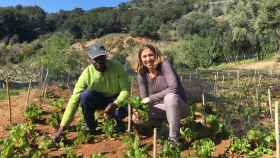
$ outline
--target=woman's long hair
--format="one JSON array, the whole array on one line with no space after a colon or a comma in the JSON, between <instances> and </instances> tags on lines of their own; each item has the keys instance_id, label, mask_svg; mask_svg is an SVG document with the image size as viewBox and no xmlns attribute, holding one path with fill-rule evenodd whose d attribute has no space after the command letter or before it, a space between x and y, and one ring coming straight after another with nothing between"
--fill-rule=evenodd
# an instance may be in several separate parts
<instances>
[{"instance_id":1,"label":"woman's long hair","mask_svg":"<svg viewBox=\"0 0 280 158\"><path fill-rule=\"evenodd\" d=\"M163 60L161 54L161 53L158 48L157 48L154 46L150 44L145 44L144 46L139 49L137 56L138 57L137 59L137 63L136 70L138 74L139 72L142 76L143 74L148 72L147 68L145 67L142 61L141 56L144 49L150 49L155 55L155 68L158 69L159 64L161 64Z\"/></svg>"}]
</instances>

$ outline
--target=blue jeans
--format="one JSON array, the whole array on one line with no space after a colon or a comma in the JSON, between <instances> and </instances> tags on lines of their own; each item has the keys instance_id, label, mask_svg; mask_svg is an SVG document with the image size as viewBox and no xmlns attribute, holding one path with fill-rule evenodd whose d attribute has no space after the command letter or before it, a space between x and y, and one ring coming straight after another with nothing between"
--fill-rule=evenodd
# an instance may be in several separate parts
<instances>
[{"instance_id":1,"label":"blue jeans","mask_svg":"<svg viewBox=\"0 0 280 158\"><path fill-rule=\"evenodd\" d=\"M117 97L117 95L115 95L111 97L104 96L102 93L94 91L90 91L86 90L80 94L80 105L81 105L84 118L86 124L90 130L95 130L96 125L94 115L95 110L104 109L106 108L108 104L112 103ZM127 107L122 107L117 109L116 109L113 114L113 117L116 119L117 123L121 123L121 120L125 117L127 116Z\"/></svg>"}]
</instances>

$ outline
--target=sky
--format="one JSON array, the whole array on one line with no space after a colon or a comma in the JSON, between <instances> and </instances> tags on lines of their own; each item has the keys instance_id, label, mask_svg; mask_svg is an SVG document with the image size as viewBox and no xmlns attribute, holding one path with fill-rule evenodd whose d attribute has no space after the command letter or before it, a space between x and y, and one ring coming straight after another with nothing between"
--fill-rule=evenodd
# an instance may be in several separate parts
<instances>
[{"instance_id":1,"label":"sky","mask_svg":"<svg viewBox=\"0 0 280 158\"><path fill-rule=\"evenodd\" d=\"M36 5L42 8L47 12L52 13L57 12L60 10L71 10L75 8L81 8L85 10L87 10L99 7L113 7L118 6L118 4L129 1L127 0L0 0L0 7L15 6L19 4L24 6L28 6L32 5L32 6Z\"/></svg>"}]
</instances>

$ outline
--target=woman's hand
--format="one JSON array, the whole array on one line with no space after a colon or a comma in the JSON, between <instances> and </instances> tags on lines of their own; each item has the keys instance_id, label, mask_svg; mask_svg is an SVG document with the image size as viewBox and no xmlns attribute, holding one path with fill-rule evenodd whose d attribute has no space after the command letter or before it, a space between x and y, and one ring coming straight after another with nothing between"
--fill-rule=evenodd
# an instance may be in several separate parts
<instances>
[{"instance_id":1,"label":"woman's hand","mask_svg":"<svg viewBox=\"0 0 280 158\"><path fill-rule=\"evenodd\" d=\"M135 110L133 110L132 118L131 118L134 123L137 123L139 120L139 113Z\"/></svg>"},{"instance_id":2,"label":"woman's hand","mask_svg":"<svg viewBox=\"0 0 280 158\"><path fill-rule=\"evenodd\" d=\"M143 98L141 102L145 104L151 103L150 102L150 98L148 97L144 98Z\"/></svg>"}]
</instances>

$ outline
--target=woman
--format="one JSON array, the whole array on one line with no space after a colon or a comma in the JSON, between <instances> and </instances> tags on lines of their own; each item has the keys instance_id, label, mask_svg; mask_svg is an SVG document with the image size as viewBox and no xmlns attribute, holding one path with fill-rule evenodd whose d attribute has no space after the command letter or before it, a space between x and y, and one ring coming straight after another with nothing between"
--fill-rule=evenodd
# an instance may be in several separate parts
<instances>
[{"instance_id":1,"label":"woman","mask_svg":"<svg viewBox=\"0 0 280 158\"><path fill-rule=\"evenodd\" d=\"M186 113L187 109L186 100L186 96L184 90L178 77L176 73L172 67L168 59L164 59L161 55L158 49L152 45L148 44L138 51L137 71L137 78L139 86L140 95L142 99L142 102L151 105L150 119L153 119L166 116L169 126L169 140L174 143L178 143L179 132L180 126L180 120Z\"/></svg>"}]
</instances>

